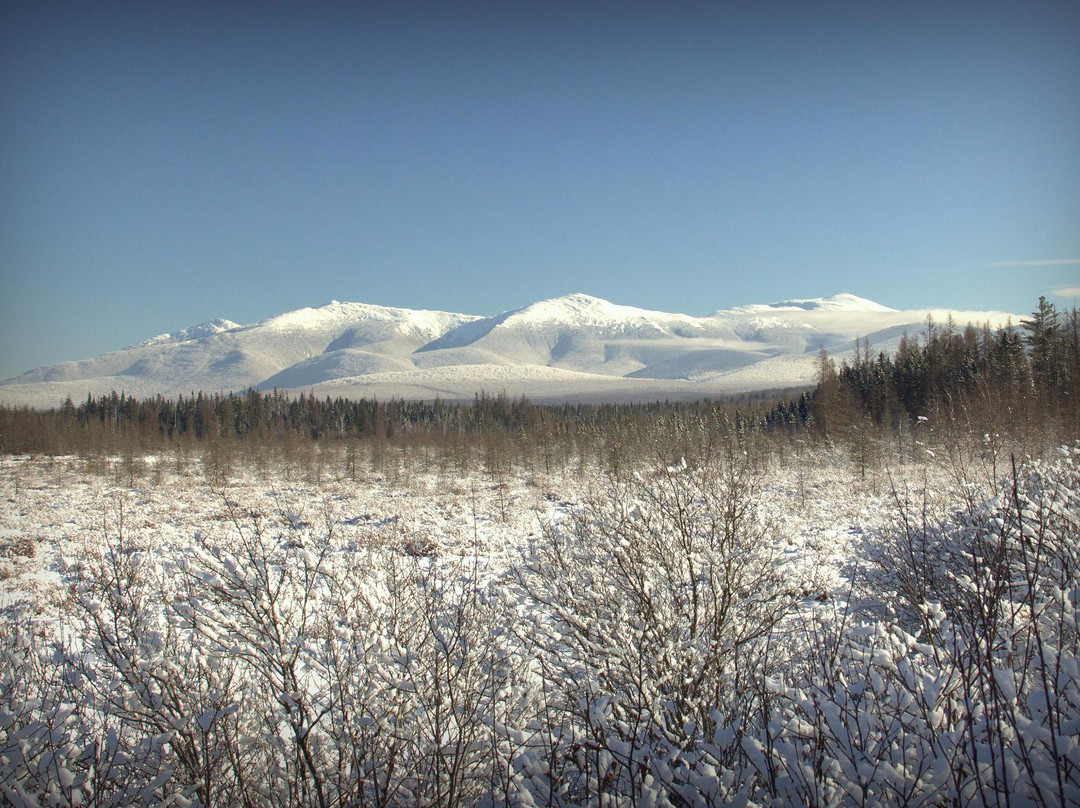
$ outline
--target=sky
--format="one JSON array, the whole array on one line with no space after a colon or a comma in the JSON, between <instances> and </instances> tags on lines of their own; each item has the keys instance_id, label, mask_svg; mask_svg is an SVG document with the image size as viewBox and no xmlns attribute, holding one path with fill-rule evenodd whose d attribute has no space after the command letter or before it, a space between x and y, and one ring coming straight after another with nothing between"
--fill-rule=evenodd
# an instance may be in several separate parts
<instances>
[{"instance_id":1,"label":"sky","mask_svg":"<svg viewBox=\"0 0 1080 808\"><path fill-rule=\"evenodd\" d=\"M1031 312L1040 294L1066 309L1080 301L1080 2L728 3L729 2L263 3L142 3L6 0L0 4L0 378L56 361L85 358L217 317L247 323L331 299L488 315L576 291L628 305L701 316L733 305L850 292L892 307Z\"/></svg>"}]
</instances>

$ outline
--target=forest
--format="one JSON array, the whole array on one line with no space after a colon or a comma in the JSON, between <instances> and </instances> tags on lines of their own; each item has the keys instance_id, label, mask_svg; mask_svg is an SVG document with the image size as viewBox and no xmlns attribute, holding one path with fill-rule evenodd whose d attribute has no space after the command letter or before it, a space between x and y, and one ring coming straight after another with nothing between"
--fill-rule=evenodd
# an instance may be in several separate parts
<instances>
[{"instance_id":1,"label":"forest","mask_svg":"<svg viewBox=\"0 0 1080 808\"><path fill-rule=\"evenodd\" d=\"M135 400L119 392L42 411L0 406L0 794L11 805L346 806L1080 805L1080 318L1041 299L1029 318L1002 330L929 321L888 355L861 346L840 365L822 352L815 387L713 401L550 405L488 392L469 402L345 400L263 391Z\"/></svg>"},{"instance_id":2,"label":"forest","mask_svg":"<svg viewBox=\"0 0 1080 808\"><path fill-rule=\"evenodd\" d=\"M120 391L43 411L0 406L0 452L31 454L147 452L219 444L265 448L311 442L362 441L402 446L467 447L495 440L514 440L523 453L553 444L582 451L613 435L641 446L666 429L678 432L680 424L706 422L711 432L754 431L770 436L838 439L869 431L879 440L894 436L929 418L995 434L1005 433L1022 443L1067 440L1080 432L1080 316L1075 308L1064 315L1042 297L1030 319L1001 330L927 321L924 334L902 336L895 354L871 356L868 348L856 347L854 359L839 366L822 352L817 386L794 394L764 392L720 400L631 404L585 404L539 405L503 393L478 392L472 402L421 401L330 398L251 390L239 395L206 394L200 391L177 399L133 399Z\"/></svg>"}]
</instances>

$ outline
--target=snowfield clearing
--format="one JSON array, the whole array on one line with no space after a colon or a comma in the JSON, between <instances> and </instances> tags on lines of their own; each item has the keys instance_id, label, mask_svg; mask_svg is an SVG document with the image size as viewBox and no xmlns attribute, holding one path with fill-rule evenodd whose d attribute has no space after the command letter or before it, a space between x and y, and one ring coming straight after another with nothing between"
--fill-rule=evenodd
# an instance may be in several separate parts
<instances>
[{"instance_id":1,"label":"snowfield clearing","mask_svg":"<svg viewBox=\"0 0 1080 808\"><path fill-rule=\"evenodd\" d=\"M941 463L865 469L823 449L751 457L737 450L704 466L659 463L611 473L589 466L493 473L433 452L386 450L361 457L318 448L318 460L238 463L203 455L108 459L4 457L0 469L0 598L4 651L0 653L0 790L10 804L501 805L941 804L947 802L1058 805L1080 802L1080 634L1077 629L1080 450L1063 450L1056 461L1023 466L999 488L978 474L960 481Z\"/></svg>"},{"instance_id":2,"label":"snowfield clearing","mask_svg":"<svg viewBox=\"0 0 1080 808\"><path fill-rule=\"evenodd\" d=\"M295 469L276 471L240 467L223 480L184 460L179 467L172 457L145 457L134 479L121 457L88 462L79 458L4 458L0 494L8 505L0 514L0 597L5 608L20 605L47 612L46 604L63 601L71 584L67 565L81 553L91 551L119 533L145 551L182 553L190 544L228 537L253 510L265 517L265 528L309 534L331 529L343 546L395 547L419 555L477 558L485 568L503 572L519 560L528 541L562 520L611 483L600 470L567 469L557 474L521 473L508 481L477 470L462 473L414 468L423 462L405 460L388 474L325 468L314 481ZM849 537L880 529L890 510L885 478L861 486L852 477L853 471L842 466L834 469L794 470L778 475L763 492L762 504L788 544L787 551L820 572L827 568L831 588L844 587L842 572L851 555Z\"/></svg>"}]
</instances>

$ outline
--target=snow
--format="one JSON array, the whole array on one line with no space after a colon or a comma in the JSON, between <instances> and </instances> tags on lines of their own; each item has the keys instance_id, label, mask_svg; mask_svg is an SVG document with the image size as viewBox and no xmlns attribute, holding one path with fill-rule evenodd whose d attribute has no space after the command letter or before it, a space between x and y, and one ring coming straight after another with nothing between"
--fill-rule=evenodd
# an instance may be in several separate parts
<instances>
[{"instance_id":1,"label":"snow","mask_svg":"<svg viewBox=\"0 0 1080 808\"><path fill-rule=\"evenodd\" d=\"M139 397L242 391L250 387L304 391L328 386L351 395L427 397L434 391L466 399L490 384L504 384L508 392L553 400L594 399L608 393L617 400L718 395L726 392L787 387L811 382L801 355L824 349L838 358L853 350L856 339L869 338L871 351L893 350L902 333L922 333L928 315L943 324L950 315L959 329L968 322L989 322L994 328L1021 316L997 312L898 311L850 294L734 307L703 318L626 306L577 292L489 317L335 301L316 308L303 308L248 325L215 319L88 360L54 364L0 382L0 402L13 406L56 407L69 395L75 401L115 391Z\"/></svg>"},{"instance_id":2,"label":"snow","mask_svg":"<svg viewBox=\"0 0 1080 808\"><path fill-rule=\"evenodd\" d=\"M213 319L198 325L153 337L132 347L139 347L169 343L184 342L218 334L235 329L240 328L240 324L224 319Z\"/></svg>"},{"instance_id":3,"label":"snow","mask_svg":"<svg viewBox=\"0 0 1080 808\"><path fill-rule=\"evenodd\" d=\"M279 315L244 328L288 332L300 330L338 331L361 324L374 322L391 323L404 332L411 329L426 335L428 340L433 339L449 328L477 318L475 316L445 312L387 307L361 303L340 302L336 300L317 308L304 308Z\"/></svg>"},{"instance_id":4,"label":"snow","mask_svg":"<svg viewBox=\"0 0 1080 808\"><path fill-rule=\"evenodd\" d=\"M434 802L423 789L447 771L462 772L459 795L468 804L491 804L495 786L527 805L559 788L583 805L670 804L673 793L689 804L808 804L827 790L836 804L961 803L978 789L1025 804L1076 804L1080 794L1080 678L1076 662L1076 517L1080 503L1080 450L1063 449L1058 463L1031 462L1002 497L952 477L948 463L929 465L901 458L861 472L838 450L795 443L760 456L761 477L735 455L717 476L679 452L621 476L588 460L542 470L522 463L500 472L421 450L361 449L359 460L325 447L264 463L216 465L210 455L143 458L134 472L110 457L2 458L0 477L0 605L7 620L0 660L0 783L40 795L85 787L143 789L116 804L154 804L201 780L176 762L179 747L219 757L231 737L254 766L244 776L285 789L299 781L294 739L310 731L317 763L328 787L347 789L355 777L385 776L399 805ZM1015 575L990 581L988 605L1003 623L987 655L983 625L973 634L948 612L957 602L920 604L923 630L905 623L897 605L904 559L888 542L905 540L896 504L908 490L935 492L924 526L938 595L954 585L961 604L981 590L968 577L973 543L1007 530L1002 508L1021 500L1039 529L1041 576L1029 602ZM971 767L972 747L993 742L1001 761ZM734 548L715 520L718 513L739 515ZM122 752L91 782L103 746ZM784 606L767 637L752 637L778 604ZM142 632L108 662L109 643ZM692 626L687 611L722 607ZM950 507L972 497L982 504L961 512ZM343 759L363 763L347 773L334 767ZM213 782L228 782L232 769L219 768ZM1017 534L1018 554L1036 538ZM729 585L723 599L697 597Z\"/></svg>"},{"instance_id":5,"label":"snow","mask_svg":"<svg viewBox=\"0 0 1080 808\"><path fill-rule=\"evenodd\" d=\"M580 328L601 327L631 323L652 323L653 318L663 318L672 316L663 313L612 303L603 299L580 293L537 302L509 314L504 322L538 325L560 324Z\"/></svg>"},{"instance_id":6,"label":"snow","mask_svg":"<svg viewBox=\"0 0 1080 808\"><path fill-rule=\"evenodd\" d=\"M822 311L895 312L896 310L882 305L870 300L847 293L841 293L829 297L821 298L796 299L786 300L769 304L752 304L736 307L722 313L748 313L765 312L776 310L796 309L806 311Z\"/></svg>"},{"instance_id":7,"label":"snow","mask_svg":"<svg viewBox=\"0 0 1080 808\"><path fill-rule=\"evenodd\" d=\"M122 458L4 457L0 466L0 499L8 504L0 513L0 546L9 547L22 537L29 537L35 551L28 556L4 551L16 574L0 578L0 595L8 605L20 598L63 599L55 585L73 572L65 566L70 557L124 528L143 551L162 547L178 553L191 544L208 545L229 528L228 503L240 503L246 511L259 512L288 530L316 531L328 521L357 529L358 539L379 534L388 538L422 531L444 552L459 553L481 547L492 561L504 564L517 556L521 543L543 523L568 517L576 506L607 485L605 470L575 465L545 473L532 469L496 479L479 467L463 473L392 451L381 461L361 450L359 470L348 466L345 455L329 449L317 464L256 466L236 461L217 476L202 466L197 455L167 455L139 458L133 472ZM853 470L816 457L814 473L807 470L811 457L799 463L772 465L763 502L792 529L784 535L791 548L817 547L832 559L847 559L852 531L876 530L890 496L886 490L852 480ZM540 367L532 371L540 380L568 372ZM686 472L686 457L676 457L669 473ZM900 480L906 472L901 466L893 471ZM497 368L485 380L498 382ZM923 471L921 465L910 472L916 479Z\"/></svg>"}]
</instances>

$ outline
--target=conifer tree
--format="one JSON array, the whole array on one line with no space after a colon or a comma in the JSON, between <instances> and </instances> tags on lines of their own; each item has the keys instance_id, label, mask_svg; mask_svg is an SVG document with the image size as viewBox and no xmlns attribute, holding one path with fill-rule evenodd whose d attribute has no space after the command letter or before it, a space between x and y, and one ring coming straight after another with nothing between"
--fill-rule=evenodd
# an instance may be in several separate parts
<instances>
[{"instance_id":1,"label":"conifer tree","mask_svg":"<svg viewBox=\"0 0 1080 808\"><path fill-rule=\"evenodd\" d=\"M1030 320L1021 320L1021 326L1027 332L1025 340L1030 352L1030 362L1033 379L1037 386L1052 394L1059 391L1063 380L1064 334L1059 324L1058 313L1054 305L1046 300L1045 296L1040 296L1037 307Z\"/></svg>"}]
</instances>

